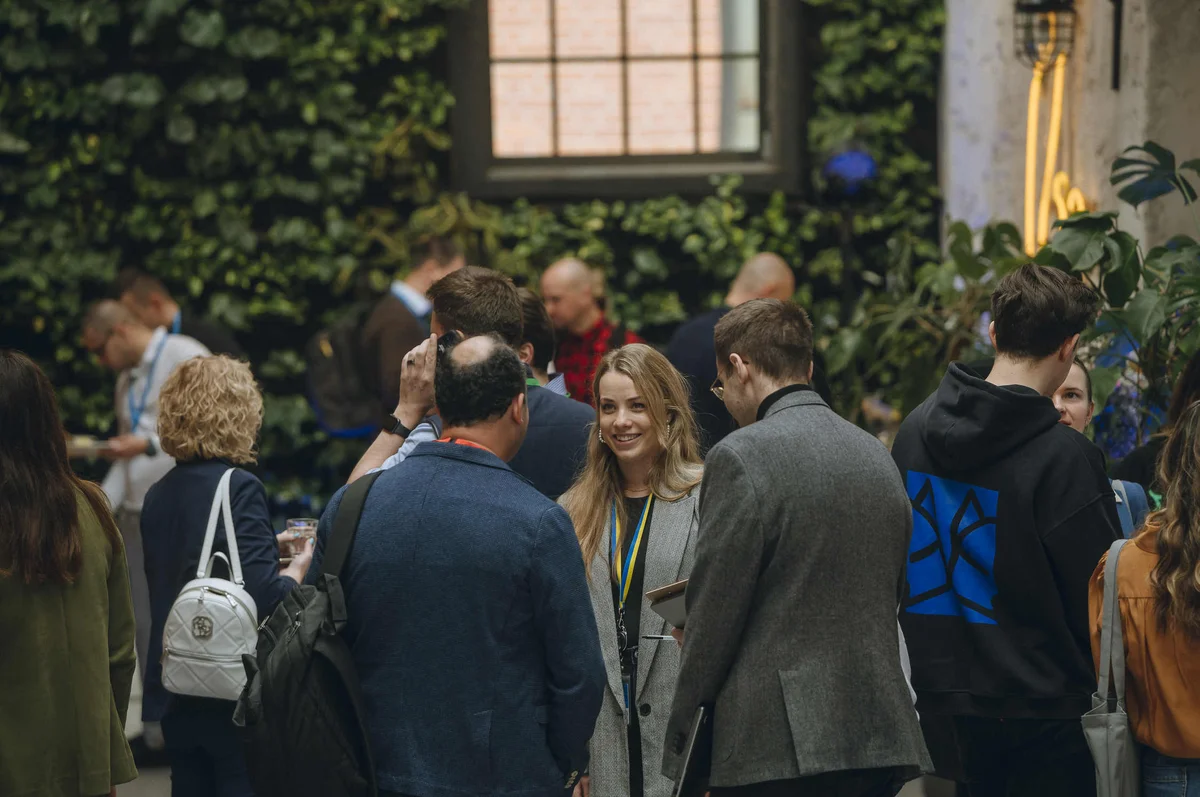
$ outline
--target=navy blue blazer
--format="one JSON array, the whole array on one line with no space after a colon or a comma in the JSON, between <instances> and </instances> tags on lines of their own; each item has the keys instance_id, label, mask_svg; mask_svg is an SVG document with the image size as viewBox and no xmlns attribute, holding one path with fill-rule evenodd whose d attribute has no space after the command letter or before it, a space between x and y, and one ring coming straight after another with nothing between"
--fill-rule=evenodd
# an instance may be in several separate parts
<instances>
[{"instance_id":1,"label":"navy blue blazer","mask_svg":"<svg viewBox=\"0 0 1200 797\"><path fill-rule=\"evenodd\" d=\"M141 528L151 608L150 662L145 663L145 694L143 700L143 720L158 721L167 714L198 700L169 694L161 685L162 636L166 618L179 592L187 582L195 578L211 506L220 477L231 465L222 461L210 460L179 464L148 490L141 514ZM296 584L290 577L279 575L280 560L275 533L271 525L266 492L259 478L240 468L232 476L230 486L231 508L246 589L255 601L260 623ZM223 525L219 524L213 550L228 553ZM219 563L214 574L229 576Z\"/></svg>"},{"instance_id":2,"label":"navy blue blazer","mask_svg":"<svg viewBox=\"0 0 1200 797\"><path fill-rule=\"evenodd\" d=\"M531 386L526 390L530 421L526 438L518 453L509 463L512 470L529 480L538 491L552 500L556 500L569 489L586 456L588 434L595 419L595 412L590 406L537 386Z\"/></svg>"},{"instance_id":3,"label":"navy blue blazer","mask_svg":"<svg viewBox=\"0 0 1200 797\"><path fill-rule=\"evenodd\" d=\"M344 632L362 683L365 713L380 789L420 797L463 797L467 795L511 795L515 797L562 797L572 773L582 773L606 678L581 552L569 516L489 452L460 444L431 442L419 445L407 459L381 475L367 498L353 547L341 575L350 619ZM315 578L344 491L338 491L321 520L310 581Z\"/></svg>"}]
</instances>

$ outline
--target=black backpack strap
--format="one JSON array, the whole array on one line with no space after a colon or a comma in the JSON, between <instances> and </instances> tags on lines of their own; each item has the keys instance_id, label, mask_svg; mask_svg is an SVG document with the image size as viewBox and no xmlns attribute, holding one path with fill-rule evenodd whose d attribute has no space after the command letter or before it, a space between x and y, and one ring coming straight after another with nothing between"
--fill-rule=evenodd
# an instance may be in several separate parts
<instances>
[{"instance_id":1,"label":"black backpack strap","mask_svg":"<svg viewBox=\"0 0 1200 797\"><path fill-rule=\"evenodd\" d=\"M383 471L361 477L350 485L344 494L337 513L333 521L333 526L322 565L322 574L339 575L351 549L368 493Z\"/></svg>"}]
</instances>

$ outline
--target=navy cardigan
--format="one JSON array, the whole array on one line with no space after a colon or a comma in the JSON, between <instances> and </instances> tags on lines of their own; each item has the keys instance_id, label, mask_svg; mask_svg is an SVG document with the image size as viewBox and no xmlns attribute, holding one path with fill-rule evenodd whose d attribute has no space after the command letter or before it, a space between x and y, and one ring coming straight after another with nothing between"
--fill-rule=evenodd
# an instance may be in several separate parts
<instances>
[{"instance_id":1,"label":"navy cardigan","mask_svg":"<svg viewBox=\"0 0 1200 797\"><path fill-rule=\"evenodd\" d=\"M141 513L141 527L151 608L150 660L145 669L144 721L160 721L176 699L161 686L162 633L168 613L183 586L195 577L211 506L220 477L231 465L222 461L208 460L180 463L149 490ZM258 477L240 468L232 475L230 487L231 507L246 589L256 602L260 623L274 608L295 585L292 578L280 575L280 561L275 533L271 525L266 492ZM224 527L219 523L213 551L227 552ZM219 563L213 574L228 577Z\"/></svg>"}]
</instances>

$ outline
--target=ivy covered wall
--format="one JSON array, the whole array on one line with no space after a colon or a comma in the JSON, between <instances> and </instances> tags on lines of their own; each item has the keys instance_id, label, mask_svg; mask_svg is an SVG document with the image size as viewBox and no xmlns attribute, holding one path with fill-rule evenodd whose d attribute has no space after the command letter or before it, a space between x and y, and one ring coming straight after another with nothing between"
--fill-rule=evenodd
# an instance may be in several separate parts
<instances>
[{"instance_id":1,"label":"ivy covered wall","mask_svg":"<svg viewBox=\"0 0 1200 797\"><path fill-rule=\"evenodd\" d=\"M448 192L449 110L455 101L445 79L446 22L459 0L0 0L0 345L19 347L40 360L56 384L70 430L106 434L112 422L112 379L79 346L79 321L88 302L103 295L119 267L136 264L162 277L187 304L222 320L238 333L267 395L261 469L277 497L304 491L327 495L360 447L323 438L304 399L303 344L324 322L354 299L369 297L408 265L407 241L434 232L459 236L474 261L529 278L561 255L573 253L608 269L615 313L653 341L664 341L680 318L716 303L744 257L763 248L780 253L797 268L800 300L812 310L823 342L854 322L864 295L884 281L891 263L938 259L934 130L943 16L941 0L805 0L804 54L811 79L809 118L807 146L814 169L812 191L803 197L744 197L733 180L715 179L711 195L545 205L535 197L499 207ZM818 170L826 155L851 141L863 146L880 164L875 182L850 202L834 202ZM865 382L856 369L844 369L833 380L840 411L853 416L864 390L895 386L898 374L885 369Z\"/></svg>"}]
</instances>

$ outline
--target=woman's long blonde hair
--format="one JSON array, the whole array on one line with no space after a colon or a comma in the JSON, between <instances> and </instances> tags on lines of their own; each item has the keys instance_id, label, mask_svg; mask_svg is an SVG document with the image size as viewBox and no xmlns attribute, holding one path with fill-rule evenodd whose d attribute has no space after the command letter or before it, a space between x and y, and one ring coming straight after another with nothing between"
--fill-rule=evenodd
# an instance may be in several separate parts
<instances>
[{"instance_id":1,"label":"woman's long blonde hair","mask_svg":"<svg viewBox=\"0 0 1200 797\"><path fill-rule=\"evenodd\" d=\"M616 456L598 437L599 421L600 381L608 372L617 372L630 378L644 403L663 450L649 472L649 488L658 500L677 501L701 482L702 469L696 421L690 407L688 386L684 378L661 353L646 344L630 344L610 352L603 358L593 378L592 391L597 407L597 419L590 431L586 464L570 489L562 496L562 504L572 519L586 564L590 565L598 553L614 503L621 528L629 528L625 511L624 490Z\"/></svg>"},{"instance_id":2,"label":"woman's long blonde hair","mask_svg":"<svg viewBox=\"0 0 1200 797\"><path fill-rule=\"evenodd\" d=\"M1161 455L1159 463L1159 480L1165 490L1164 509L1150 514L1142 533L1157 533L1156 550L1159 558L1149 577L1158 621L1164 632L1173 628L1193 639L1200 639L1200 402L1196 402L1182 412Z\"/></svg>"}]
</instances>

